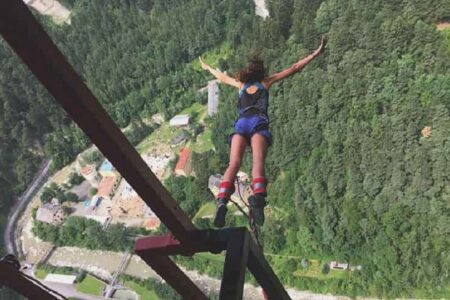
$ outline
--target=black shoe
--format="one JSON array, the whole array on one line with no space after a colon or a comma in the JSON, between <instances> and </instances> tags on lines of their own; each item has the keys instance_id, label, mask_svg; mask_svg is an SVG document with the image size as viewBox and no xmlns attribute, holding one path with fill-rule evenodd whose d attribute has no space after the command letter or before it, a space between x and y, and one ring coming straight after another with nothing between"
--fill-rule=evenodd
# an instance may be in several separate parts
<instances>
[{"instance_id":1,"label":"black shoe","mask_svg":"<svg viewBox=\"0 0 450 300\"><path fill-rule=\"evenodd\" d=\"M225 218L227 211L227 206L228 200L221 198L222 199L217 199L217 205L216 214L214 220L214 226L220 228L224 227L225 223Z\"/></svg>"},{"instance_id":2,"label":"black shoe","mask_svg":"<svg viewBox=\"0 0 450 300\"><path fill-rule=\"evenodd\" d=\"M265 218L264 213L264 208L266 204L265 198L263 196L259 195L253 195L248 198L248 202L250 207L250 212L255 222L258 226L262 226L264 223Z\"/></svg>"}]
</instances>

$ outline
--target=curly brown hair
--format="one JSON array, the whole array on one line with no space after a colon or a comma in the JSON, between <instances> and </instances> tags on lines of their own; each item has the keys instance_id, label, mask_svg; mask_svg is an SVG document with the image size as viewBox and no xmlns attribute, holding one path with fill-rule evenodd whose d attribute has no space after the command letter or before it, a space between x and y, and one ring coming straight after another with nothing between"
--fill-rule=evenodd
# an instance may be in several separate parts
<instances>
[{"instance_id":1,"label":"curly brown hair","mask_svg":"<svg viewBox=\"0 0 450 300\"><path fill-rule=\"evenodd\" d=\"M258 56L254 56L249 59L249 62L246 67L237 72L236 77L239 81L244 83L247 82L251 82L262 81L266 76L266 70L264 65L264 61Z\"/></svg>"}]
</instances>

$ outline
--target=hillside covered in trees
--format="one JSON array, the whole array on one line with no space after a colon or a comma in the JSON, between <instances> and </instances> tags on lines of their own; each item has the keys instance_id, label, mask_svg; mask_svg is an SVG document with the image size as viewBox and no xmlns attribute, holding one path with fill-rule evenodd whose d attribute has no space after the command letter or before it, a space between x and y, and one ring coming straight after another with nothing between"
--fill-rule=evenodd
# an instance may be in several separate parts
<instances>
[{"instance_id":1,"label":"hillside covered in trees","mask_svg":"<svg viewBox=\"0 0 450 300\"><path fill-rule=\"evenodd\" d=\"M450 30L436 30L436 23L450 20L450 3L444 0L420 1L267 0L271 17L264 20L255 16L252 0L143 0L137 1L67 0L73 11L71 25L57 26L46 19L41 19L49 33L119 125L140 124L141 120L157 112L169 117L200 99L196 91L207 82L208 76L190 63L203 53L229 45L230 53L215 66L233 73L245 64L248 54L257 49L267 62L270 73L285 68L315 48L321 34L327 34L328 42L326 52L303 71L271 89L270 114L274 143L269 151L267 166L270 182L268 199L272 208L263 229L265 252L325 260L340 260L363 266L362 271L350 273L345 279L327 280L293 276L300 263L287 257L271 261L284 284L302 289L350 295L430 297L450 297L450 181ZM89 142L13 54L3 41L0 49L0 212L6 214L11 200L24 189L44 156L51 156L56 169L72 160ZM196 184L207 187L207 175L222 171L228 159L228 146L224 141L235 119L236 90L221 86L221 101L217 117L211 120L215 151L197 155L193 162L198 176ZM431 127L431 135L421 133L425 127ZM243 169L250 169L248 159Z\"/></svg>"}]
</instances>

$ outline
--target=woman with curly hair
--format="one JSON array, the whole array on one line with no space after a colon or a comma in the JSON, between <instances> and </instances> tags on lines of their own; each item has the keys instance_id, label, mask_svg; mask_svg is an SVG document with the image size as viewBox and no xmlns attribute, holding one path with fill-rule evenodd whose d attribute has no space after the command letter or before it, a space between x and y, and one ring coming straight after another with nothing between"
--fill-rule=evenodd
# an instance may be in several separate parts
<instances>
[{"instance_id":1,"label":"woman with curly hair","mask_svg":"<svg viewBox=\"0 0 450 300\"><path fill-rule=\"evenodd\" d=\"M234 184L236 175L239 170L246 146L250 145L252 149L252 188L253 194L249 198L250 213L258 225L263 225L267 181L265 177L264 163L267 149L271 144L272 136L269 130L268 105L269 99L269 88L275 83L300 71L324 50L326 40L322 37L318 48L312 53L283 71L267 76L264 62L258 58L252 58L246 67L238 72L235 79L209 66L200 58L201 67L210 72L221 82L239 89L237 106L239 115L234 125L234 132L229 138L231 147L229 164L219 188L219 193L217 197L217 208L214 223L215 227L223 227L225 223L225 218L227 211L227 204L235 189Z\"/></svg>"}]
</instances>

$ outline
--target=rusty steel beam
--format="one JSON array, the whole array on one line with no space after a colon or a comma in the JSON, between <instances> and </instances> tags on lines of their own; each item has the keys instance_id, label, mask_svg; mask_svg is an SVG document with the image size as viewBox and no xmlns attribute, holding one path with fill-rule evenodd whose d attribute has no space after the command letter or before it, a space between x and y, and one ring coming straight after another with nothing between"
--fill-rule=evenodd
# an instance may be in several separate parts
<instances>
[{"instance_id":1,"label":"rusty steel beam","mask_svg":"<svg viewBox=\"0 0 450 300\"><path fill-rule=\"evenodd\" d=\"M248 254L249 254L249 245L250 235L246 228L240 228L233 232L228 241L224 268L219 298L221 300L242 300L243 296L243 292Z\"/></svg>"},{"instance_id":2,"label":"rusty steel beam","mask_svg":"<svg viewBox=\"0 0 450 300\"><path fill-rule=\"evenodd\" d=\"M135 252L146 262L150 263L161 258L167 258L167 255L192 255L199 252L211 252L216 253L227 250L220 295L220 299L241 299L242 295L241 284L243 287L244 281L244 272L247 266L266 293L269 299L278 300L289 300L289 296L266 260L260 248L246 228L228 228L217 230L196 230L188 234L192 242L188 247L171 236L147 237L137 240L135 247ZM165 269L160 267L160 275L164 277Z\"/></svg>"},{"instance_id":3,"label":"rusty steel beam","mask_svg":"<svg viewBox=\"0 0 450 300\"><path fill-rule=\"evenodd\" d=\"M135 244L134 252L140 256L150 255L152 256L163 255L176 255L191 256L199 252L207 252L218 253L226 250L229 232L229 229L215 230L208 229L206 230L197 230L189 232L188 235L191 242L189 245L182 243L176 239L176 237L170 234L168 235L139 238Z\"/></svg>"},{"instance_id":4,"label":"rusty steel beam","mask_svg":"<svg viewBox=\"0 0 450 300\"><path fill-rule=\"evenodd\" d=\"M243 283L242 272L242 265L246 258L242 257L238 260L238 253L248 253L247 266L271 299L290 299L286 292L256 244L251 238L243 238L240 229L213 231L198 231L188 217L165 189L121 131L113 121L52 41L21 0L1 0L0 5L0 33L7 42L35 75L72 118L116 168L173 234L176 238L166 243L166 251L177 251L186 255L201 251L219 252L226 247L229 252L228 261L239 262L237 268L230 263L226 264L224 272L225 285L234 291L235 299L239 299L238 291ZM156 255L158 247L145 254L145 240L135 244L140 256L186 299L208 299L200 290L167 256ZM28 292L25 286L16 284L22 279L14 276L10 283L3 273L2 279L20 292ZM236 270L238 277L232 280L230 270ZM35 297L31 299L54 299L56 298ZM231 241L237 237L238 242Z\"/></svg>"},{"instance_id":5,"label":"rusty steel beam","mask_svg":"<svg viewBox=\"0 0 450 300\"><path fill-rule=\"evenodd\" d=\"M289 300L291 299L287 292L270 266L265 258L263 253L261 249L254 239L250 239L249 244L249 253L247 265L248 268L262 288L266 296L271 300Z\"/></svg>"},{"instance_id":6,"label":"rusty steel beam","mask_svg":"<svg viewBox=\"0 0 450 300\"><path fill-rule=\"evenodd\" d=\"M0 32L3 37L34 74L61 105L71 117L115 167L173 234L181 241L188 243L186 231L196 229L188 217L180 208L177 202L173 199L114 122L55 45L42 27L36 20L23 2L18 0L1 0L0 5Z\"/></svg>"},{"instance_id":7,"label":"rusty steel beam","mask_svg":"<svg viewBox=\"0 0 450 300\"><path fill-rule=\"evenodd\" d=\"M1 258L0 263L0 285L4 285L18 292L25 297L29 299L56 300L67 299L59 294L58 294L51 290L47 289L41 284L33 279L28 277L21 272L19 270L15 265Z\"/></svg>"}]
</instances>

